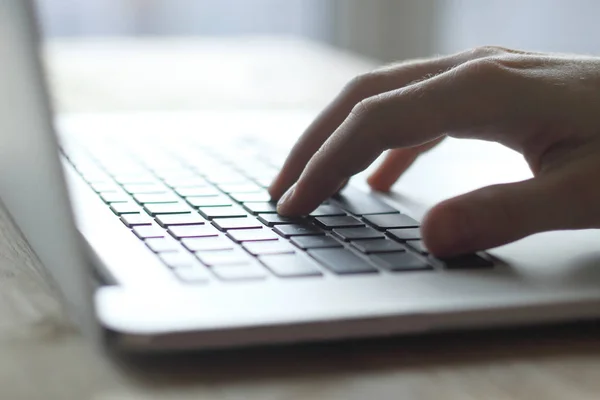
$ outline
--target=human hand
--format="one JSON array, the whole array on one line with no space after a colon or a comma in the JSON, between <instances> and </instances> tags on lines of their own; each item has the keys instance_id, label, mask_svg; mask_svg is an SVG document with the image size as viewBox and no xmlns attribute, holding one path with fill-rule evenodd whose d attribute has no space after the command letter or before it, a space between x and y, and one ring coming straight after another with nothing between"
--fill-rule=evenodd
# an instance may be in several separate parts
<instances>
[{"instance_id":1,"label":"human hand","mask_svg":"<svg viewBox=\"0 0 600 400\"><path fill-rule=\"evenodd\" d=\"M522 153L534 174L534 178L521 182L490 186L447 200L433 207L422 221L422 233L425 244L432 253L439 256L452 256L499 246L538 232L562 229L600 228L600 58L530 53L494 47L484 47L446 57L408 62L374 71L354 79L309 127L294 147L269 190L272 197L279 200L278 211L284 215L300 215L308 213L338 190L349 177L365 169L385 150L393 149L368 181L374 190L386 191L422 152L434 146L446 137L474 138L498 142Z\"/></svg>"}]
</instances>

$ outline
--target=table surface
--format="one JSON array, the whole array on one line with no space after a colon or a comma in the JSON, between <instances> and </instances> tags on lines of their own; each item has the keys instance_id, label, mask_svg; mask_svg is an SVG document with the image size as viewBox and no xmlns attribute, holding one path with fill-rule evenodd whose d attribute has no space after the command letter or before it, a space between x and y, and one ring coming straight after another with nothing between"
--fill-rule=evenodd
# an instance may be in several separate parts
<instances>
[{"instance_id":1,"label":"table surface","mask_svg":"<svg viewBox=\"0 0 600 400\"><path fill-rule=\"evenodd\" d=\"M600 392L600 324L593 323L506 331L460 333L356 342L156 357L130 358L111 354L90 344L69 326L64 310L42 267L4 210L0 206L0 398L9 400L26 399L82 399L117 400L160 399L391 399L597 399ZM108 41L52 43L48 48L48 63L59 111L70 112L214 108L320 108L352 76L373 67L373 62L327 48L295 40L274 40L262 38L243 42L227 39L164 41ZM178 76L166 83L164 76Z\"/></svg>"}]
</instances>

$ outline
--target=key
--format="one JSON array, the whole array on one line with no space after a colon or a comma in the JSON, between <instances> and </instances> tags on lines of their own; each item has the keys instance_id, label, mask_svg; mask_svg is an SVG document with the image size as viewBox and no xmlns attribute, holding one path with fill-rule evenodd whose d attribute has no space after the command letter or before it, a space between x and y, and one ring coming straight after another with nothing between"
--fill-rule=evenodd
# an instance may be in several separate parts
<instances>
[{"instance_id":1,"label":"key","mask_svg":"<svg viewBox=\"0 0 600 400\"><path fill-rule=\"evenodd\" d=\"M100 194L101 197L104 202L108 204L130 202L131 198L126 194L122 192L105 192Z\"/></svg>"},{"instance_id":2,"label":"key","mask_svg":"<svg viewBox=\"0 0 600 400\"><path fill-rule=\"evenodd\" d=\"M257 202L255 203L246 203L243 205L246 210L253 214L267 213L271 213L273 214L277 213L276 204L273 202Z\"/></svg>"},{"instance_id":3,"label":"key","mask_svg":"<svg viewBox=\"0 0 600 400\"><path fill-rule=\"evenodd\" d=\"M197 210L203 217L207 219L220 218L247 217L247 212L240 207L233 205L235 206L221 207L201 207Z\"/></svg>"},{"instance_id":4,"label":"key","mask_svg":"<svg viewBox=\"0 0 600 400\"><path fill-rule=\"evenodd\" d=\"M123 223L130 228L134 226L147 225L152 225L153 221L147 214L143 213L137 213L135 214L123 214L120 218Z\"/></svg>"},{"instance_id":5,"label":"key","mask_svg":"<svg viewBox=\"0 0 600 400\"><path fill-rule=\"evenodd\" d=\"M407 245L414 250L422 254L427 254L429 253L422 240L411 240L406 242Z\"/></svg>"},{"instance_id":6,"label":"key","mask_svg":"<svg viewBox=\"0 0 600 400\"><path fill-rule=\"evenodd\" d=\"M479 256L475 254L469 254L465 255L444 259L439 260L446 268L454 270L455 269L465 269L482 268L486 268L493 267L493 263L490 261Z\"/></svg>"},{"instance_id":7,"label":"key","mask_svg":"<svg viewBox=\"0 0 600 400\"><path fill-rule=\"evenodd\" d=\"M344 209L356 215L362 216L363 215L394 213L398 213L398 211L374 196L374 195L365 193L358 189L348 186L339 195L335 197L336 202Z\"/></svg>"},{"instance_id":8,"label":"key","mask_svg":"<svg viewBox=\"0 0 600 400\"><path fill-rule=\"evenodd\" d=\"M271 177L260 177L255 179L255 182L259 185L264 188L268 188L271 184L273 180L273 178Z\"/></svg>"},{"instance_id":9,"label":"key","mask_svg":"<svg viewBox=\"0 0 600 400\"><path fill-rule=\"evenodd\" d=\"M141 210L139 206L135 203L133 202L130 202L126 203L114 203L110 205L110 209L117 215L120 216L124 214L139 214Z\"/></svg>"},{"instance_id":10,"label":"key","mask_svg":"<svg viewBox=\"0 0 600 400\"><path fill-rule=\"evenodd\" d=\"M158 180L150 174L146 173L132 174L128 174L124 173L122 174L118 174L112 175L115 181L120 184L156 184Z\"/></svg>"},{"instance_id":11,"label":"key","mask_svg":"<svg viewBox=\"0 0 600 400\"><path fill-rule=\"evenodd\" d=\"M259 257L259 260L274 274L279 277L285 278L288 277L307 277L322 276L322 273L315 262L308 257L297 255L271 255Z\"/></svg>"},{"instance_id":12,"label":"key","mask_svg":"<svg viewBox=\"0 0 600 400\"><path fill-rule=\"evenodd\" d=\"M357 228L346 228L334 229L333 232L334 234L343 240L348 241L363 239L384 239L385 235L381 232L369 227L361 227Z\"/></svg>"},{"instance_id":13,"label":"key","mask_svg":"<svg viewBox=\"0 0 600 400\"><path fill-rule=\"evenodd\" d=\"M262 267L256 263L249 263L244 265L235 265L215 266L211 268L212 272L220 279L226 281L253 280L266 279L267 274L263 267Z\"/></svg>"},{"instance_id":14,"label":"key","mask_svg":"<svg viewBox=\"0 0 600 400\"><path fill-rule=\"evenodd\" d=\"M267 241L247 242L243 243L243 246L247 251L256 256L262 255L279 254L291 254L295 253L295 248L288 243L281 240L277 240L273 241Z\"/></svg>"},{"instance_id":15,"label":"key","mask_svg":"<svg viewBox=\"0 0 600 400\"><path fill-rule=\"evenodd\" d=\"M186 197L186 201L193 207L215 207L230 206L234 204L231 199L223 195L219 195L217 196L193 197Z\"/></svg>"},{"instance_id":16,"label":"key","mask_svg":"<svg viewBox=\"0 0 600 400\"><path fill-rule=\"evenodd\" d=\"M377 273L378 271L367 262L346 249L342 248L338 249L312 249L307 252L314 258L334 273L342 275L370 273Z\"/></svg>"},{"instance_id":17,"label":"key","mask_svg":"<svg viewBox=\"0 0 600 400\"><path fill-rule=\"evenodd\" d=\"M337 216L344 216L347 214L342 209L336 206L332 205L321 205L315 210L311 213L310 212L310 216L314 217Z\"/></svg>"},{"instance_id":18,"label":"key","mask_svg":"<svg viewBox=\"0 0 600 400\"><path fill-rule=\"evenodd\" d=\"M295 224L304 222L302 218L297 218L283 217L277 214L259 214L258 220L264 224L270 227L277 225L284 224Z\"/></svg>"},{"instance_id":19,"label":"key","mask_svg":"<svg viewBox=\"0 0 600 400\"><path fill-rule=\"evenodd\" d=\"M224 231L235 229L255 229L262 228L263 225L254 217L246 217L242 218L214 218L212 224L218 229Z\"/></svg>"},{"instance_id":20,"label":"key","mask_svg":"<svg viewBox=\"0 0 600 400\"><path fill-rule=\"evenodd\" d=\"M189 267L177 268L173 271L178 278L184 282L192 284L207 283L209 282L211 277L208 269L202 265L198 264Z\"/></svg>"},{"instance_id":21,"label":"key","mask_svg":"<svg viewBox=\"0 0 600 400\"><path fill-rule=\"evenodd\" d=\"M201 216L195 213L186 213L184 214L164 214L156 215L156 220L161 226L165 227L181 225L202 225L206 222Z\"/></svg>"},{"instance_id":22,"label":"key","mask_svg":"<svg viewBox=\"0 0 600 400\"><path fill-rule=\"evenodd\" d=\"M191 267L198 264L192 255L188 253L183 251L173 252L160 253L159 257L163 262L166 265L171 268L182 268Z\"/></svg>"},{"instance_id":23,"label":"key","mask_svg":"<svg viewBox=\"0 0 600 400\"><path fill-rule=\"evenodd\" d=\"M213 171L206 171L206 179L212 183L217 185L230 184L243 184L248 182L248 179L241 174L232 172L228 173L224 173L222 174L217 172Z\"/></svg>"},{"instance_id":24,"label":"key","mask_svg":"<svg viewBox=\"0 0 600 400\"><path fill-rule=\"evenodd\" d=\"M375 240L361 240L353 241L352 245L361 252L367 254L376 253L397 252L401 252L405 251L405 247L398 243L394 241L387 239L379 239Z\"/></svg>"},{"instance_id":25,"label":"key","mask_svg":"<svg viewBox=\"0 0 600 400\"><path fill-rule=\"evenodd\" d=\"M155 225L151 225L149 226L134 226L132 230L137 237L143 240L150 238L162 238L166 235L165 231L161 228Z\"/></svg>"},{"instance_id":26,"label":"key","mask_svg":"<svg viewBox=\"0 0 600 400\"><path fill-rule=\"evenodd\" d=\"M392 229L387 231L389 235L396 239L404 241L407 240L414 240L421 239L421 233L419 228L406 228L404 229Z\"/></svg>"},{"instance_id":27,"label":"key","mask_svg":"<svg viewBox=\"0 0 600 400\"><path fill-rule=\"evenodd\" d=\"M365 224L354 217L350 216L339 216L335 217L319 217L315 219L318 223L326 228L340 228L361 227Z\"/></svg>"},{"instance_id":28,"label":"key","mask_svg":"<svg viewBox=\"0 0 600 400\"><path fill-rule=\"evenodd\" d=\"M171 252L177 251L181 249L180 245L172 239L168 238L150 238L145 240L145 244L155 253Z\"/></svg>"},{"instance_id":29,"label":"key","mask_svg":"<svg viewBox=\"0 0 600 400\"><path fill-rule=\"evenodd\" d=\"M276 240L280 238L273 232L269 229L265 228L259 229L235 230L230 230L227 234L229 237L237 242Z\"/></svg>"},{"instance_id":30,"label":"key","mask_svg":"<svg viewBox=\"0 0 600 400\"><path fill-rule=\"evenodd\" d=\"M183 197L197 197L212 196L216 196L221 194L217 189L211 186L204 187L178 187L173 190L179 195Z\"/></svg>"},{"instance_id":31,"label":"key","mask_svg":"<svg viewBox=\"0 0 600 400\"><path fill-rule=\"evenodd\" d=\"M198 259L204 264L209 266L222 265L248 264L253 262L253 259L250 255L243 251L238 249L233 250L215 251L196 252L195 254Z\"/></svg>"},{"instance_id":32,"label":"key","mask_svg":"<svg viewBox=\"0 0 600 400\"><path fill-rule=\"evenodd\" d=\"M182 188L196 188L208 186L208 182L204 179L199 177L192 176L190 177L165 177L164 180L167 185L173 188L179 189Z\"/></svg>"},{"instance_id":33,"label":"key","mask_svg":"<svg viewBox=\"0 0 600 400\"><path fill-rule=\"evenodd\" d=\"M178 203L149 203L144 205L144 209L145 209L147 213L153 216L163 214L186 214L191 212L191 208L186 204L182 202Z\"/></svg>"},{"instance_id":34,"label":"key","mask_svg":"<svg viewBox=\"0 0 600 400\"><path fill-rule=\"evenodd\" d=\"M219 185L219 189L226 193L230 194L253 193L259 193L264 191L264 189L257 185L253 183L247 183L243 184L223 184Z\"/></svg>"},{"instance_id":35,"label":"key","mask_svg":"<svg viewBox=\"0 0 600 400\"><path fill-rule=\"evenodd\" d=\"M134 194L133 196L136 201L141 204L154 203L175 203L181 200L172 193L140 193L138 194Z\"/></svg>"},{"instance_id":36,"label":"key","mask_svg":"<svg viewBox=\"0 0 600 400\"><path fill-rule=\"evenodd\" d=\"M231 193L230 195L235 201L243 203L267 202L271 201L271 196L266 192L260 192L258 193Z\"/></svg>"},{"instance_id":37,"label":"key","mask_svg":"<svg viewBox=\"0 0 600 400\"><path fill-rule=\"evenodd\" d=\"M375 264L381 266L381 267L391 271L402 271L425 270L432 270L433 268L423 260L408 252L396 252L390 253L375 254L369 257Z\"/></svg>"},{"instance_id":38,"label":"key","mask_svg":"<svg viewBox=\"0 0 600 400\"><path fill-rule=\"evenodd\" d=\"M205 237L218 236L218 231L213 227L209 225L184 225L182 226L170 226L168 231L174 238L178 239L194 237Z\"/></svg>"},{"instance_id":39,"label":"key","mask_svg":"<svg viewBox=\"0 0 600 400\"><path fill-rule=\"evenodd\" d=\"M182 244L190 251L194 252L201 251L205 251L232 250L235 248L235 244L227 238L218 236L220 237L186 238L182 240Z\"/></svg>"},{"instance_id":40,"label":"key","mask_svg":"<svg viewBox=\"0 0 600 400\"><path fill-rule=\"evenodd\" d=\"M307 223L303 224L277 225L274 229L277 233L287 238L295 236L305 236L320 235L324 235L325 233L322 229L314 225Z\"/></svg>"},{"instance_id":41,"label":"key","mask_svg":"<svg viewBox=\"0 0 600 400\"><path fill-rule=\"evenodd\" d=\"M364 217L364 220L375 227L379 229L384 230L395 228L419 228L419 223L415 220L407 215L401 214L384 214L382 215L369 215Z\"/></svg>"},{"instance_id":42,"label":"key","mask_svg":"<svg viewBox=\"0 0 600 400\"><path fill-rule=\"evenodd\" d=\"M99 183L94 183L90 184L90 185L95 192L99 193L116 192L120 192L121 188L116 184L111 182L101 182Z\"/></svg>"},{"instance_id":43,"label":"key","mask_svg":"<svg viewBox=\"0 0 600 400\"><path fill-rule=\"evenodd\" d=\"M125 191L131 194L139 194L146 193L144 194L160 193L164 193L168 191L164 186L156 184L126 184L122 186L125 190Z\"/></svg>"},{"instance_id":44,"label":"key","mask_svg":"<svg viewBox=\"0 0 600 400\"><path fill-rule=\"evenodd\" d=\"M333 238L329 236L297 236L291 238L291 242L302 249L325 248L329 248L344 247L338 241Z\"/></svg>"}]
</instances>

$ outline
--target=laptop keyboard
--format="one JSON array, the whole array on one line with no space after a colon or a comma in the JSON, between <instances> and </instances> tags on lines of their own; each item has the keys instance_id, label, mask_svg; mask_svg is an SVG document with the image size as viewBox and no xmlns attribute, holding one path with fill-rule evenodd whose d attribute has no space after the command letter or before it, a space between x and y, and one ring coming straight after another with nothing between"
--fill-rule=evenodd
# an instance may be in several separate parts
<instances>
[{"instance_id":1,"label":"laptop keyboard","mask_svg":"<svg viewBox=\"0 0 600 400\"><path fill-rule=\"evenodd\" d=\"M320 206L308 216L300 218L286 218L278 215L266 189L278 170L278 166L255 147L251 151L248 143L239 144L248 156L240 160L217 148L208 149L201 143L180 144L173 148L158 146L131 146L118 150L79 144L62 149L67 159L128 230L147 246L181 281L191 284L204 284L215 280L226 282L264 279L270 277L285 279L322 277L327 274L340 276L414 272L434 273L438 271L462 269L484 269L494 266L489 260L473 254L445 260L432 257L422 243L418 222L372 195L350 187Z\"/></svg>"}]
</instances>

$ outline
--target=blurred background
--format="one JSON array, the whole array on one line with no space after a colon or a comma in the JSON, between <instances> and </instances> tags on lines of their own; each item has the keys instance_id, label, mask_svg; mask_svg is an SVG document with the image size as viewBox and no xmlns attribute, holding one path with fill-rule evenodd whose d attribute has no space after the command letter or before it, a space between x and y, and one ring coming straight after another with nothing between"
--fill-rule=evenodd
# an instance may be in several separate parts
<instances>
[{"instance_id":1,"label":"blurred background","mask_svg":"<svg viewBox=\"0 0 600 400\"><path fill-rule=\"evenodd\" d=\"M599 53L600 49L600 3L596 0L320 0L39 0L46 32L51 37L96 36L163 36L200 35L207 36L273 35L298 36L342 47L385 61L455 51L462 48L486 44L498 44L510 47L551 51Z\"/></svg>"},{"instance_id":2,"label":"blurred background","mask_svg":"<svg viewBox=\"0 0 600 400\"><path fill-rule=\"evenodd\" d=\"M38 0L44 32L52 43L88 43L76 55L66 52L64 45L52 54L61 54L53 59L53 79L62 82L69 76L62 90L73 92L75 82L79 91L92 91L102 98L104 87L92 87L93 80L83 70L93 64L114 74L114 87L140 90L129 81L142 79L136 74L151 64L160 64L173 80L166 82L146 70L146 81L158 85L163 95L161 103L150 99L130 99L124 89L112 102L122 108L178 108L213 106L236 92L233 105L249 107L258 102L267 106L289 107L320 106L354 74L384 62L453 52L480 45L496 45L533 50L600 54L600 1L593 0L243 0ZM197 78L204 71L229 70L231 80L246 74L244 91L232 84L210 87L210 82L203 83L197 89L212 96L211 102L203 102L200 97L176 96L179 85L193 84L179 62L177 75L165 60L166 55L188 62L188 73L195 69ZM334 52L359 55L364 63L358 62L346 70L338 65L339 73L322 80L315 70L331 68L331 63L324 58L309 65L299 65L300 59L315 58L314 51L319 46L326 46ZM233 48L243 43L253 43L236 51L263 54L263 61L248 61L247 69L231 70ZM295 89L294 99L273 91L264 90L265 85L277 89L290 80L290 74L305 83ZM189 59L190 49L208 46L209 38L213 45L202 63ZM154 52L162 46L162 56L151 57L131 43L154 41ZM93 99L81 102L69 100L73 96L59 96L62 104L69 103L67 109L88 109ZM109 69L107 57L114 63L127 60L128 56L139 61L119 70L115 64ZM106 42L122 49L102 58L100 49L106 50ZM190 46L180 53L168 53L171 43L183 47ZM247 94L262 88L262 94ZM98 38L102 38L105 47L98 45ZM257 85L248 84L252 79Z\"/></svg>"}]
</instances>

